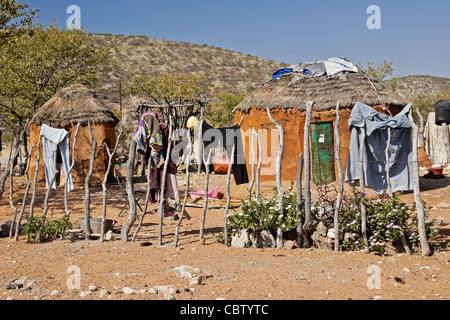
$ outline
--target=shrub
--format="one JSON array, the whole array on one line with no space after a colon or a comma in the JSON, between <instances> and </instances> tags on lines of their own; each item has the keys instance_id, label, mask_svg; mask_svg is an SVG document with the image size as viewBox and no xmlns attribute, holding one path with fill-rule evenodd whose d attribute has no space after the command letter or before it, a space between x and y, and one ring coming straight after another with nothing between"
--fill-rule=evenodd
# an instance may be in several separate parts
<instances>
[{"instance_id":1,"label":"shrub","mask_svg":"<svg viewBox=\"0 0 450 320\"><path fill-rule=\"evenodd\" d=\"M64 217L48 222L44 222L44 216L40 217L30 217L27 222L24 226L22 230L22 234L27 236L27 243L33 241L37 243L43 242L47 242L52 241L58 238L58 237L62 239L65 237L65 230L72 228L72 224L69 219L68 215L64 215Z\"/></svg>"},{"instance_id":2,"label":"shrub","mask_svg":"<svg viewBox=\"0 0 450 320\"><path fill-rule=\"evenodd\" d=\"M411 246L417 246L421 243L418 234L418 226L417 215L415 205L409 206L400 200L398 195L385 199L386 193L384 192L379 195L377 199L361 198L354 188L352 201L344 206L341 210L339 220L341 232L344 234L344 239L341 245L342 249L358 250L363 248L364 246L361 230L361 205L363 202L366 208L367 234L369 250L380 254L384 253L388 244L395 245L401 241L401 232L408 239ZM432 241L436 235L438 230L434 228L435 220L426 222L427 237L429 241ZM429 209L431 209L424 204L426 218L428 217Z\"/></svg>"}]
</instances>

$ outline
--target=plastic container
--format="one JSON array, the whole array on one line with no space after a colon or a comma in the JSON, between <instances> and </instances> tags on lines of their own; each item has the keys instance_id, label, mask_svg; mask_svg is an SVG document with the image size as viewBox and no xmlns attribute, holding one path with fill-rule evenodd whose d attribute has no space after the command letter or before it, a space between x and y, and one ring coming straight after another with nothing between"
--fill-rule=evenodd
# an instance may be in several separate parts
<instances>
[{"instance_id":1,"label":"plastic container","mask_svg":"<svg viewBox=\"0 0 450 320\"><path fill-rule=\"evenodd\" d=\"M440 100L435 103L435 124L441 126L443 122L446 122L449 126L450 124L450 100Z\"/></svg>"},{"instance_id":2,"label":"plastic container","mask_svg":"<svg viewBox=\"0 0 450 320\"><path fill-rule=\"evenodd\" d=\"M93 234L101 234L101 232L102 218L91 218L90 221L90 227L92 231ZM105 222L105 233L113 229L115 224L117 223L117 221L108 219L106 219ZM79 218L80 227L83 231L85 228L85 220L84 216Z\"/></svg>"}]
</instances>

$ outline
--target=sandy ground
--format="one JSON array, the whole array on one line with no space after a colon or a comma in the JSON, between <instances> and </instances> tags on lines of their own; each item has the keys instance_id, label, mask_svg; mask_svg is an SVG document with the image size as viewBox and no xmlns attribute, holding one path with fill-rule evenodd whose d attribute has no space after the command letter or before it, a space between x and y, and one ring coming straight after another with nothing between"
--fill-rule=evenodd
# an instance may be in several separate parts
<instances>
[{"instance_id":1,"label":"sandy ground","mask_svg":"<svg viewBox=\"0 0 450 320\"><path fill-rule=\"evenodd\" d=\"M134 242L110 241L102 243L97 240L59 240L42 244L27 244L22 235L17 243L6 238L0 239L0 299L17 300L154 300L159 301L168 299L163 292L156 293L150 288L172 285L177 292L172 295L176 300L338 300L448 300L450 296L450 256L448 250L450 235L450 172L445 171L446 179L421 179L422 196L432 207L431 217L443 219L444 223L438 239L443 251L434 253L431 257L422 257L419 252L412 255L394 253L383 256L358 252L337 252L319 249L259 249L255 248L239 249L225 246L216 242L215 235L221 231L224 219L224 209L210 209L207 213L205 225L205 245L200 244L199 233L202 208L187 208L191 220L183 220L178 247L173 246L176 221L163 220L163 246L158 246L158 215L154 213L157 205L149 206L153 213L146 216L141 230ZM118 185L110 185L108 189L107 218L117 220L115 232L119 233L128 213L128 206L124 211L124 216L118 216L127 201ZM173 269L183 265L199 268L212 275L200 283L191 285L189 279L180 279ZM78 218L84 215L84 190L78 189L70 194L69 200L74 228L79 227ZM61 217L64 212L63 191L58 188L57 195L50 200L49 219ZM102 210L102 188L98 186L91 189L91 217L100 217ZM12 198L14 203L20 210L24 189L24 179L16 176ZM9 200L9 186L0 203L0 221L11 220L12 216ZM231 186L233 200L246 197L248 185L236 186ZM225 192L226 176L211 175L210 189L219 185ZM41 188L38 193L38 199L35 216L42 213L45 189ZM204 189L204 178L195 174L192 178L192 189ZM73 289L73 272L73 265L80 273L80 286ZM263 182L262 191L272 195L273 184ZM17 289L6 289L10 283L23 283L24 287ZM414 202L414 194L402 195L403 200L409 203ZM179 173L180 193L184 192L184 175ZM376 285L374 272L379 273L379 281ZM133 289L132 293L124 293L124 287ZM137 183L137 187L145 188L145 183ZM137 222L131 230L131 236L137 228ZM150 241L150 246L140 246Z\"/></svg>"}]
</instances>

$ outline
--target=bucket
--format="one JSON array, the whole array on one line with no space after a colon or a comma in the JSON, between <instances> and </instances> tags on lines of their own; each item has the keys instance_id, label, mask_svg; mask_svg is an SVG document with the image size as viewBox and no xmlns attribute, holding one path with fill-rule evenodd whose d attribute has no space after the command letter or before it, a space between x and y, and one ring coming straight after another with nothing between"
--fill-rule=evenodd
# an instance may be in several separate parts
<instances>
[{"instance_id":1,"label":"bucket","mask_svg":"<svg viewBox=\"0 0 450 320\"><path fill-rule=\"evenodd\" d=\"M93 234L101 234L101 232L102 218L91 218L90 221L90 227L92 231ZM105 233L113 229L114 226L117 222L118 221L107 219L105 221L105 229L104 231ZM80 227L83 231L85 228L85 219L86 218L83 217L79 218Z\"/></svg>"}]
</instances>

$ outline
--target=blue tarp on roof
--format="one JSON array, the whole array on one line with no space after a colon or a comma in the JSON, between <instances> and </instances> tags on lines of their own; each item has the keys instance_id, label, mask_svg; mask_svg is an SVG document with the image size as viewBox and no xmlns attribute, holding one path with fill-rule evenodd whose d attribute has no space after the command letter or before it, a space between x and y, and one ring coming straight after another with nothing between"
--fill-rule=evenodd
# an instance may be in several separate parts
<instances>
[{"instance_id":1,"label":"blue tarp on roof","mask_svg":"<svg viewBox=\"0 0 450 320\"><path fill-rule=\"evenodd\" d=\"M286 73L289 73L293 71L293 69L291 68L285 68L283 69L277 70L273 75L272 81L276 80L277 78Z\"/></svg>"}]
</instances>

